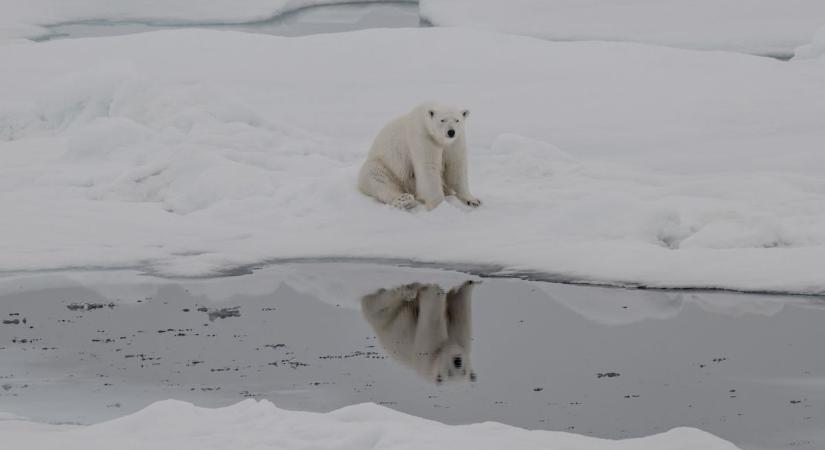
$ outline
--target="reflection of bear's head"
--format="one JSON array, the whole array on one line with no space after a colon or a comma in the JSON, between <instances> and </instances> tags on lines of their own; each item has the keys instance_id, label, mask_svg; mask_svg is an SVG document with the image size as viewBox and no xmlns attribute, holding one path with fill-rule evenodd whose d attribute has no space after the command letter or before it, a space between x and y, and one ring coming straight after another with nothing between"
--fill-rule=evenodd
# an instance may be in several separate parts
<instances>
[{"instance_id":1,"label":"reflection of bear's head","mask_svg":"<svg viewBox=\"0 0 825 450\"><path fill-rule=\"evenodd\" d=\"M450 107L435 105L431 105L425 109L426 115L424 118L428 132L435 141L443 146L448 146L457 141L463 139L464 123L469 116L469 110L462 110Z\"/></svg>"},{"instance_id":2,"label":"reflection of bear's head","mask_svg":"<svg viewBox=\"0 0 825 450\"><path fill-rule=\"evenodd\" d=\"M471 320L470 301L474 282L468 281L446 293L439 285L415 283L400 286L390 289L381 289L362 298L362 312L375 331L378 339L388 354L431 382L440 384L446 381L468 380L475 381L476 377L470 362Z\"/></svg>"}]
</instances>

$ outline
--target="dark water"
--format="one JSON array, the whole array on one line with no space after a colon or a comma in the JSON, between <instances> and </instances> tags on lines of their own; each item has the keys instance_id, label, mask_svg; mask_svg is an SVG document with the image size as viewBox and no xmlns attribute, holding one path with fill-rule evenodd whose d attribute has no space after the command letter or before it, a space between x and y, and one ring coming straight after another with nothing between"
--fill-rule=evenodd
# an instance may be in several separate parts
<instances>
[{"instance_id":1,"label":"dark water","mask_svg":"<svg viewBox=\"0 0 825 450\"><path fill-rule=\"evenodd\" d=\"M417 3L399 1L378 3L356 2L344 4L308 7L278 16L267 20L236 24L185 24L121 21L92 20L58 24L46 27L50 32L36 40L42 41L65 38L110 36L179 28L198 28L239 31L287 36L292 36L351 31L372 28L418 27L420 23Z\"/></svg>"},{"instance_id":2,"label":"dark water","mask_svg":"<svg viewBox=\"0 0 825 450\"><path fill-rule=\"evenodd\" d=\"M825 448L825 326L825 301L813 298L611 289L502 279L479 279L458 273L370 264L290 264L264 269L250 276L205 280L165 280L117 273L47 275L0 280L0 410L48 422L93 422L133 412L154 401L172 397L207 406L229 405L246 397L265 398L284 408L325 411L359 402L375 402L412 414L450 423L496 421L533 429L561 430L609 438L639 437L679 426L697 427L734 442L742 448Z\"/></svg>"}]
</instances>

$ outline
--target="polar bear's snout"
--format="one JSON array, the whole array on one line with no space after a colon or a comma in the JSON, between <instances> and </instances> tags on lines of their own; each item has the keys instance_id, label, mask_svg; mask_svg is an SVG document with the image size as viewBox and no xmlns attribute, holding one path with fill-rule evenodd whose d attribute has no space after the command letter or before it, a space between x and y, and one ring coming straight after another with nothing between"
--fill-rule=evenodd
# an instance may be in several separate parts
<instances>
[{"instance_id":1,"label":"polar bear's snout","mask_svg":"<svg viewBox=\"0 0 825 450\"><path fill-rule=\"evenodd\" d=\"M461 369L463 365L463 360L461 356L455 356L453 359L453 364L456 369Z\"/></svg>"},{"instance_id":2,"label":"polar bear's snout","mask_svg":"<svg viewBox=\"0 0 825 450\"><path fill-rule=\"evenodd\" d=\"M447 132L447 136L450 138L456 137L455 136L456 133L454 129L449 129Z\"/></svg>"}]
</instances>

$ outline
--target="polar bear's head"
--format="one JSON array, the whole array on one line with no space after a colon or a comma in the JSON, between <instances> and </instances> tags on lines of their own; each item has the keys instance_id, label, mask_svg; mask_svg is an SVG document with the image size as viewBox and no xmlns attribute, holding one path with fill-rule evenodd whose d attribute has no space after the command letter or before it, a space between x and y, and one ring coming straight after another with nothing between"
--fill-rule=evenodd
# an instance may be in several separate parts
<instances>
[{"instance_id":1,"label":"polar bear's head","mask_svg":"<svg viewBox=\"0 0 825 450\"><path fill-rule=\"evenodd\" d=\"M425 108L425 115L424 119L429 133L435 141L442 145L449 145L463 136L464 128L464 123L469 115L469 110L435 105Z\"/></svg>"}]
</instances>

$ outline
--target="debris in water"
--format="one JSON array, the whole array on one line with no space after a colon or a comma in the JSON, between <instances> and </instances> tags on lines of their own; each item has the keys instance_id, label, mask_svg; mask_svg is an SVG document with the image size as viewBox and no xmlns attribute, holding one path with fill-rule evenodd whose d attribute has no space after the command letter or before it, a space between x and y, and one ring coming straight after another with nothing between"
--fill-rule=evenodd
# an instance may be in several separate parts
<instances>
[{"instance_id":1,"label":"debris in water","mask_svg":"<svg viewBox=\"0 0 825 450\"><path fill-rule=\"evenodd\" d=\"M620 376L620 373L614 372L607 372L605 373L597 373L597 378L611 378Z\"/></svg>"},{"instance_id":2,"label":"debris in water","mask_svg":"<svg viewBox=\"0 0 825 450\"><path fill-rule=\"evenodd\" d=\"M232 317L240 317L240 306L231 307L216 309L208 310L207 313L210 321L214 321L216 319L222 319Z\"/></svg>"},{"instance_id":3,"label":"debris in water","mask_svg":"<svg viewBox=\"0 0 825 450\"><path fill-rule=\"evenodd\" d=\"M80 302L78 303L71 303L67 305L67 308L72 311L83 310L87 311L107 307L111 309L115 307L114 302L104 303Z\"/></svg>"}]
</instances>

